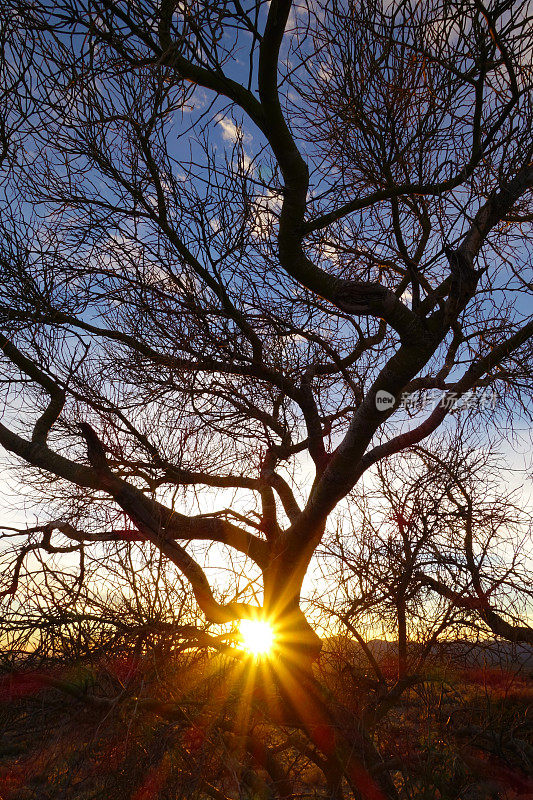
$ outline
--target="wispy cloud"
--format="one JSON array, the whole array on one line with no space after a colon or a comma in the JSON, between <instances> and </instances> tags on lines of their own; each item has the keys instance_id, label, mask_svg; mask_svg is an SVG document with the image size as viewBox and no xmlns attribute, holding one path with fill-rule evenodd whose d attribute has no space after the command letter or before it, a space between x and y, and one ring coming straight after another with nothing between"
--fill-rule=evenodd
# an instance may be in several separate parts
<instances>
[{"instance_id":1,"label":"wispy cloud","mask_svg":"<svg viewBox=\"0 0 533 800\"><path fill-rule=\"evenodd\" d=\"M232 120L220 114L216 121L222 130L222 136L224 140L234 143L241 139L244 142L250 142L252 138L251 135L243 133L242 126L236 123Z\"/></svg>"}]
</instances>

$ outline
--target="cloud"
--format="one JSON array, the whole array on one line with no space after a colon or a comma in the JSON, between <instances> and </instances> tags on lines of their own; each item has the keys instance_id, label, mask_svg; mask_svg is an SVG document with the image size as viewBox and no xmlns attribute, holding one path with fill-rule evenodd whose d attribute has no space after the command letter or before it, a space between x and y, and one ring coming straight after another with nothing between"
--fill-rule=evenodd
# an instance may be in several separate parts
<instances>
[{"instance_id":1,"label":"cloud","mask_svg":"<svg viewBox=\"0 0 533 800\"><path fill-rule=\"evenodd\" d=\"M253 220L251 228L252 236L258 239L267 239L282 207L282 200L279 194L268 189L265 194L258 195L254 201L253 208Z\"/></svg>"},{"instance_id":2,"label":"cloud","mask_svg":"<svg viewBox=\"0 0 533 800\"><path fill-rule=\"evenodd\" d=\"M318 76L323 82L327 83L331 80L332 76L332 70L331 65L325 62L321 62L319 68L318 72Z\"/></svg>"},{"instance_id":3,"label":"cloud","mask_svg":"<svg viewBox=\"0 0 533 800\"><path fill-rule=\"evenodd\" d=\"M222 127L222 136L225 141L233 142L234 143L241 139L244 142L250 142L252 138L249 134L244 134L241 125L237 125L234 121L220 114L217 119L217 123Z\"/></svg>"}]
</instances>

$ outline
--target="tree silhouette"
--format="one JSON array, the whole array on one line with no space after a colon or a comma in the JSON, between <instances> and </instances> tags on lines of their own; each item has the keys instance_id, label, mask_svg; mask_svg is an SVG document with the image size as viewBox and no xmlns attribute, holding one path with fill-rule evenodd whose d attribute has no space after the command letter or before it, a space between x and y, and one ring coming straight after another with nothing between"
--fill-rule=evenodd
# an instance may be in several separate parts
<instances>
[{"instance_id":1,"label":"tree silhouette","mask_svg":"<svg viewBox=\"0 0 533 800\"><path fill-rule=\"evenodd\" d=\"M5 3L2 33L2 280L0 308L6 418L0 426L0 442L21 467L25 485L37 489L46 518L26 531L6 531L13 558L2 592L14 602L21 577L34 556L76 554L81 585L85 550L109 544L152 546L178 569L206 621L221 625L257 615L272 622L285 677L277 683L292 720L297 718L323 756L332 796L343 775L363 797L395 796L395 786L365 730L343 735L311 672L322 642L301 609L302 580L336 510L349 504L365 472L420 444L456 414L462 398L482 398L469 414L490 431L499 413L515 417L526 408L533 324L527 312L532 167L531 28L526 3L505 1L437 4L324 2L96 2ZM219 567L231 552L242 556L261 594L221 593L201 562L200 543L219 545ZM501 616L481 582L478 565L466 537L467 566L480 617L497 635L532 643L532 628ZM465 595L433 574L416 579L460 607ZM406 410L405 401L429 390L441 392L433 409ZM468 498L457 481L452 496L468 522ZM489 391L498 392L498 412L482 408Z\"/></svg>"}]
</instances>

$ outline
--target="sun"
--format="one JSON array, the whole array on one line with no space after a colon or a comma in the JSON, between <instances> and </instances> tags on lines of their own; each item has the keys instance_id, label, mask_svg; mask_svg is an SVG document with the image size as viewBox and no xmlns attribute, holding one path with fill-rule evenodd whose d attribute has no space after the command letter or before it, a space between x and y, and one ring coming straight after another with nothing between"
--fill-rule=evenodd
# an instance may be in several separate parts
<instances>
[{"instance_id":1,"label":"sun","mask_svg":"<svg viewBox=\"0 0 533 800\"><path fill-rule=\"evenodd\" d=\"M266 655L271 651L274 641L274 633L272 628L269 623L261 620L253 620L245 619L240 621L240 632L244 648L251 654L255 656L262 656Z\"/></svg>"}]
</instances>

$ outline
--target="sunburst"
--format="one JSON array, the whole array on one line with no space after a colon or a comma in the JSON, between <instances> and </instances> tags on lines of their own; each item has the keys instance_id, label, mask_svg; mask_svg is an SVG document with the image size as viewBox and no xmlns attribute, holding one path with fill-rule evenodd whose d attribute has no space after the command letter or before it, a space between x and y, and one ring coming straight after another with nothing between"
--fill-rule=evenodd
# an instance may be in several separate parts
<instances>
[{"instance_id":1,"label":"sunburst","mask_svg":"<svg viewBox=\"0 0 533 800\"><path fill-rule=\"evenodd\" d=\"M242 619L239 626L241 638L244 649L252 655L257 657L266 656L272 652L275 640L274 630L268 622L263 620Z\"/></svg>"}]
</instances>

